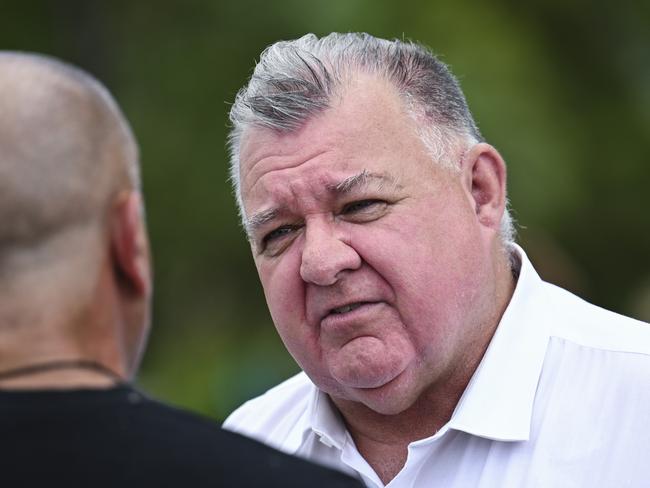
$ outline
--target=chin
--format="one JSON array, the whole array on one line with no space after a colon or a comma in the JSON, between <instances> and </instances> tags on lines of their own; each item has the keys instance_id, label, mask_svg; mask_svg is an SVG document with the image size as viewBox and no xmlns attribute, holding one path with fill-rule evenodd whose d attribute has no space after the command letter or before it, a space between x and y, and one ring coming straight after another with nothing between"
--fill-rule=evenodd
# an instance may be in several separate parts
<instances>
[{"instance_id":1,"label":"chin","mask_svg":"<svg viewBox=\"0 0 650 488\"><path fill-rule=\"evenodd\" d=\"M353 388L347 387L343 389L340 385L332 391L323 390L327 393L346 402L352 402L362 405L378 414L388 416L393 415L397 415L409 409L415 402L418 395L411 391L408 383L402 375L381 386L373 388Z\"/></svg>"},{"instance_id":2,"label":"chin","mask_svg":"<svg viewBox=\"0 0 650 488\"><path fill-rule=\"evenodd\" d=\"M410 397L401 392L389 388L383 387L358 391L358 401L371 410L379 414L388 416L393 415L397 415L407 410L413 405L414 401Z\"/></svg>"}]
</instances>

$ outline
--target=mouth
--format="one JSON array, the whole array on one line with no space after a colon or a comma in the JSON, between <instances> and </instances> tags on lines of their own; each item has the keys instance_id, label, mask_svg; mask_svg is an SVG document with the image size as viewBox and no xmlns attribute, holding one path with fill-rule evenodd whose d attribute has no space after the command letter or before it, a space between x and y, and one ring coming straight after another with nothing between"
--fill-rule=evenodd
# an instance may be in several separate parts
<instances>
[{"instance_id":1,"label":"mouth","mask_svg":"<svg viewBox=\"0 0 650 488\"><path fill-rule=\"evenodd\" d=\"M374 302L355 302L338 307L330 310L328 315L338 315L348 313L361 307L368 304L372 303Z\"/></svg>"}]
</instances>

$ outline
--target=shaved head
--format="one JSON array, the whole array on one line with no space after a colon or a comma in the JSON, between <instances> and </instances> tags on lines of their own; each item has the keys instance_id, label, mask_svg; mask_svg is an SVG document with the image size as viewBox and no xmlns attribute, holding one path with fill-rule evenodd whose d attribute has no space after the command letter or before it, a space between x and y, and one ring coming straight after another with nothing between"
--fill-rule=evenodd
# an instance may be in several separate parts
<instances>
[{"instance_id":1,"label":"shaved head","mask_svg":"<svg viewBox=\"0 0 650 488\"><path fill-rule=\"evenodd\" d=\"M115 102L101 84L82 71L51 58L27 53L0 52L0 223L0 275L14 253L42 245L66 232L100 222L113 196L121 190L138 188L137 147L130 129Z\"/></svg>"},{"instance_id":2,"label":"shaved head","mask_svg":"<svg viewBox=\"0 0 650 488\"><path fill-rule=\"evenodd\" d=\"M44 361L81 359L100 363L125 379L134 374L147 337L151 294L151 277L148 242L139 185L137 144L127 122L109 92L94 78L81 70L52 58L36 54L0 51L0 371ZM83 372L71 373L78 380Z\"/></svg>"}]
</instances>

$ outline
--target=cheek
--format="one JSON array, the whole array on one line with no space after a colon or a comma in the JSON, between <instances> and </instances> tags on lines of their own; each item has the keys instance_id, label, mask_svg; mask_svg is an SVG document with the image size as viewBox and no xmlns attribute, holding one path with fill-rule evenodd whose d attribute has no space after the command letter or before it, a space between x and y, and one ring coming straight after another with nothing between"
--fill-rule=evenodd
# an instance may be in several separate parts
<instances>
[{"instance_id":1,"label":"cheek","mask_svg":"<svg viewBox=\"0 0 650 488\"><path fill-rule=\"evenodd\" d=\"M300 260L293 256L288 254L258 266L258 271L269 310L275 326L285 346L297 362L302 365L305 359L316 354L317 340L315 332L308 326L305 311L305 287L299 273Z\"/></svg>"},{"instance_id":2,"label":"cheek","mask_svg":"<svg viewBox=\"0 0 650 488\"><path fill-rule=\"evenodd\" d=\"M358 227L352 237L355 248L365 262L377 272L392 290L398 312L407 328L412 323L411 333L435 334L441 328L458 321L466 305L477 292L482 251L479 229L467 212L445 212L443 208L436 211L429 207L420 213L421 218L417 218L417 212L407 216L395 216L380 226L370 227Z\"/></svg>"},{"instance_id":3,"label":"cheek","mask_svg":"<svg viewBox=\"0 0 650 488\"><path fill-rule=\"evenodd\" d=\"M299 274L299 264L289 256L283 256L274 260L268 260L258 265L258 272L269 310L276 325L280 330L286 324L293 322L295 317L300 311L304 311L304 289Z\"/></svg>"}]
</instances>

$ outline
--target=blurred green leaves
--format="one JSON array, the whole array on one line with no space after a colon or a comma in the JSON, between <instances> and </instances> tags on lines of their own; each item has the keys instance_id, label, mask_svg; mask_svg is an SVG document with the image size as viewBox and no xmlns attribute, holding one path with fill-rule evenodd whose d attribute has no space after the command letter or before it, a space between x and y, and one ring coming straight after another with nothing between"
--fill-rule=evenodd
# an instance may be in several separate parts
<instances>
[{"instance_id":1,"label":"blurred green leaves","mask_svg":"<svg viewBox=\"0 0 650 488\"><path fill-rule=\"evenodd\" d=\"M629 1L579 3L505 0L479 3L467 0L407 1L338 0L310 2L294 0L194 0L182 2L71 1L67 2L26 2L4 0L0 8L0 47L49 53L80 66L102 79L120 102L140 142L143 178L155 264L154 327L140 380L146 389L166 399L221 418L243 400L266 389L297 370L273 330L246 242L240 230L227 179L226 133L229 104L250 73L262 49L274 40L293 38L308 32L365 31L384 37L410 38L429 45L457 73L482 132L503 154L509 165L510 197L521 228L520 238L543 276L609 308L650 320L650 222L646 193L650 180L650 160L646 146L650 138L650 14L648 4Z\"/></svg>"}]
</instances>

